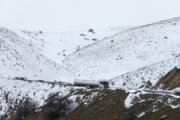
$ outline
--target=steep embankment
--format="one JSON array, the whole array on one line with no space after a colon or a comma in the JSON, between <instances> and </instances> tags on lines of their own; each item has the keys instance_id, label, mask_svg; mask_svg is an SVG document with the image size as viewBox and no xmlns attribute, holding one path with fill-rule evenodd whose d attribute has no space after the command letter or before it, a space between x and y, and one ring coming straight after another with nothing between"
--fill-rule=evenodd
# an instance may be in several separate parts
<instances>
[{"instance_id":1,"label":"steep embankment","mask_svg":"<svg viewBox=\"0 0 180 120\"><path fill-rule=\"evenodd\" d=\"M175 60L177 64L173 64L174 59L179 56L180 52L180 18L171 19L135 28L119 33L113 36L100 41L81 50L75 53L68 56L65 61L65 68L73 73L80 79L111 79L126 73L130 73L131 71L135 71L142 68L142 74L146 82L149 80L149 76L145 72L149 69L147 68L154 69L150 66L157 63L157 66L161 67L156 69L160 69L157 76L155 77L160 78L164 74L174 67L179 65L179 62ZM166 65L169 67L165 67L166 71L164 72L164 68L163 60L165 64L168 59L173 59L169 61L170 65Z\"/></svg>"},{"instance_id":2,"label":"steep embankment","mask_svg":"<svg viewBox=\"0 0 180 120\"><path fill-rule=\"evenodd\" d=\"M176 67L174 68L170 71L163 77L161 78L155 86L154 88L159 88L171 90L177 88L175 87L179 87L180 89L180 69L179 69Z\"/></svg>"}]
</instances>

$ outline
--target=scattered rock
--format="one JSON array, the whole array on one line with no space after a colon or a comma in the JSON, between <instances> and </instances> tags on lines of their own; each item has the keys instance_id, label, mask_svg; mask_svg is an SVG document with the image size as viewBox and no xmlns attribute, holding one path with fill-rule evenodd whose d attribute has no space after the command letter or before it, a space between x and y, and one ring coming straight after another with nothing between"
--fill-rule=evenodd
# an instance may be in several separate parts
<instances>
[{"instance_id":1,"label":"scattered rock","mask_svg":"<svg viewBox=\"0 0 180 120\"><path fill-rule=\"evenodd\" d=\"M97 39L95 38L93 38L92 41L97 41Z\"/></svg>"},{"instance_id":2,"label":"scattered rock","mask_svg":"<svg viewBox=\"0 0 180 120\"><path fill-rule=\"evenodd\" d=\"M44 33L42 32L44 31L39 31L40 34Z\"/></svg>"},{"instance_id":3,"label":"scattered rock","mask_svg":"<svg viewBox=\"0 0 180 120\"><path fill-rule=\"evenodd\" d=\"M87 31L90 32L93 34L95 34L94 30L92 28Z\"/></svg>"},{"instance_id":4,"label":"scattered rock","mask_svg":"<svg viewBox=\"0 0 180 120\"><path fill-rule=\"evenodd\" d=\"M89 32L94 32L94 30L92 28L87 31Z\"/></svg>"},{"instance_id":5,"label":"scattered rock","mask_svg":"<svg viewBox=\"0 0 180 120\"><path fill-rule=\"evenodd\" d=\"M84 40L90 40L88 38L84 38Z\"/></svg>"},{"instance_id":6,"label":"scattered rock","mask_svg":"<svg viewBox=\"0 0 180 120\"><path fill-rule=\"evenodd\" d=\"M82 36L86 36L88 35L82 34L79 35Z\"/></svg>"}]
</instances>

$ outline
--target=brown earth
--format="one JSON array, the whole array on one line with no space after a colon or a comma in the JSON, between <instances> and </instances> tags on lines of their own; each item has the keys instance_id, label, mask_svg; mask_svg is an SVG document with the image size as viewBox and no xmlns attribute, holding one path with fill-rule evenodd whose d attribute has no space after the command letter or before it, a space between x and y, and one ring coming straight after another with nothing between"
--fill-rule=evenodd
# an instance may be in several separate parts
<instances>
[{"instance_id":1,"label":"brown earth","mask_svg":"<svg viewBox=\"0 0 180 120\"><path fill-rule=\"evenodd\" d=\"M100 95L95 98L93 102L86 106L87 105L82 104L76 109L73 112L61 119L59 120L126 120L127 116L126 114L127 110L124 105L124 101L126 98L128 94L124 91L122 90L113 90L115 91L109 90L104 90Z\"/></svg>"},{"instance_id":2,"label":"brown earth","mask_svg":"<svg viewBox=\"0 0 180 120\"><path fill-rule=\"evenodd\" d=\"M98 94L91 103L88 104L88 105L79 100L80 104L76 109L64 117L55 119L53 120L180 120L180 107L174 108L174 109L169 106L169 104L171 104L175 106L178 104L180 105L180 100L179 98L175 98L169 95L152 93L143 94L138 97L137 95L133 101L133 106L127 109L124 104L126 102L124 102L128 94L125 91L121 90L110 90L106 89L106 90L85 91L81 90L75 93L78 94L84 94L88 95L92 93L93 92L98 91ZM43 118L42 114L47 112L45 111L40 111L40 112L30 116L25 119L26 120L46 120L46 118ZM139 115L145 111L145 115L141 116L139 116ZM171 103L169 102L171 99Z\"/></svg>"},{"instance_id":3,"label":"brown earth","mask_svg":"<svg viewBox=\"0 0 180 120\"><path fill-rule=\"evenodd\" d=\"M86 105L80 101L77 101L81 103L80 104L76 109L69 114L65 116L66 117L59 119L55 119L58 120L125 120L126 116L126 111L127 111L124 105L124 101L126 98L128 94L124 91L122 90L110 90L106 89L108 90L101 90L103 91L98 90L98 94L90 104ZM32 115L26 118L25 120L45 120L47 119L43 117L43 114L47 112L45 108L44 111L42 111L34 115ZM95 91L93 90L88 92L86 91L81 91L81 90L76 93L77 94L87 94L84 96L87 96L93 92Z\"/></svg>"},{"instance_id":4,"label":"brown earth","mask_svg":"<svg viewBox=\"0 0 180 120\"><path fill-rule=\"evenodd\" d=\"M176 105L180 105L180 100L179 98L175 98L169 95L160 94L156 94L152 93L154 94L146 94L140 95L140 97L135 98L133 102L135 104L129 109L134 109L138 115L141 113L146 112L144 113L146 114L141 117L137 119L139 120L180 120L180 107L178 107L174 109L169 106L170 104L175 106ZM172 100L173 102L171 103L168 101Z\"/></svg>"},{"instance_id":5,"label":"brown earth","mask_svg":"<svg viewBox=\"0 0 180 120\"><path fill-rule=\"evenodd\" d=\"M176 67L174 68L163 77L162 77L154 87L155 89L159 88L171 90L177 87L180 87L180 69L179 69Z\"/></svg>"}]
</instances>

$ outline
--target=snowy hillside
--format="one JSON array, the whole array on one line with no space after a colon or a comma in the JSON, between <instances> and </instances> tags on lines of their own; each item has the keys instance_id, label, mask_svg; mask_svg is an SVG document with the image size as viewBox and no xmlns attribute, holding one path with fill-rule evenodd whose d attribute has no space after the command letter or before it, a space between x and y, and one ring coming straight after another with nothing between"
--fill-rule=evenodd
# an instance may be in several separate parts
<instances>
[{"instance_id":1,"label":"snowy hillside","mask_svg":"<svg viewBox=\"0 0 180 120\"><path fill-rule=\"evenodd\" d=\"M136 71L135 73L142 75L146 81L150 80L148 75L145 74L149 69L153 69L152 72L155 76L149 75L152 77L159 78L175 66L179 66L178 60L174 61L174 60L168 62L170 65L165 64L168 59L178 59L174 57L179 56L180 52L180 17L172 19L134 28L117 34L113 36L100 41L81 50L75 53L68 56L65 61L65 68L73 73L80 79L96 79L94 80L102 79L106 79L108 80L124 74L128 74L133 77L132 81L136 79L136 83L141 77L134 77L134 72L131 75L131 71ZM116 81L122 82L122 77L117 77ZM153 64L155 64L155 68L152 67ZM157 64L159 63L163 63L164 60L164 64ZM138 70L142 68L139 73ZM154 72L158 70L158 73ZM126 82L126 78L124 81Z\"/></svg>"},{"instance_id":2,"label":"snowy hillside","mask_svg":"<svg viewBox=\"0 0 180 120\"><path fill-rule=\"evenodd\" d=\"M0 28L0 40L1 44L0 51L0 56L1 60L0 65L1 69L0 72L0 76L7 77L5 78L22 77L26 77L29 79L34 79L39 80L37 79L50 80L59 80L60 78L58 74L60 70L59 66L54 62L48 59L47 57L43 56L41 51L37 45L31 42L29 42L25 39L19 36L15 33L6 29L2 28Z\"/></svg>"},{"instance_id":3,"label":"snowy hillside","mask_svg":"<svg viewBox=\"0 0 180 120\"><path fill-rule=\"evenodd\" d=\"M80 49L85 46L95 42L103 38L128 28L117 28L116 30L112 29L104 29L96 31L95 30L87 32L74 32L46 33L39 31L40 32L17 31L14 32L4 28L0 28L0 38L1 46L0 50L1 54L0 55L1 61L0 65L2 69L0 71L0 75L6 77L10 77L10 78L19 76L23 77L27 77L28 79L32 79L36 80L39 79L51 81L67 81L72 82L71 78L72 78L71 74L59 68L63 61L67 54L68 55Z\"/></svg>"},{"instance_id":4,"label":"snowy hillside","mask_svg":"<svg viewBox=\"0 0 180 120\"><path fill-rule=\"evenodd\" d=\"M0 119L2 114L3 115L11 109L17 107L20 103L20 101L24 101L27 99L33 100L33 101L37 102L39 106L42 106L44 104L44 100L47 99L47 98L49 94L54 92L55 93L60 91L60 95L64 95L62 96L69 94L70 90L70 87L66 87L44 83L38 82L30 82L20 81L9 79L1 78L0 76L0 103L1 101L0 108Z\"/></svg>"},{"instance_id":5,"label":"snowy hillside","mask_svg":"<svg viewBox=\"0 0 180 120\"><path fill-rule=\"evenodd\" d=\"M180 56L178 56L165 60L161 61L147 66L145 66L137 70L130 72L128 72L124 74L114 78L110 80L111 82L111 87L114 88L121 88L127 90L133 89L137 89L142 88L143 90L146 89L152 88L157 82L160 78L166 74L172 69L176 66L176 67L180 67ZM146 84L147 85L150 84L149 88L146 88Z\"/></svg>"},{"instance_id":6,"label":"snowy hillside","mask_svg":"<svg viewBox=\"0 0 180 120\"><path fill-rule=\"evenodd\" d=\"M129 108L126 106L132 105L134 99L138 96L141 102L140 96L148 94L144 90L149 83L148 89L154 86L160 78L176 66L180 68L180 18L172 19L134 28L126 27L99 29L93 29L70 32L48 32L40 31L36 32L15 30L11 31L4 28L0 28L0 78L0 118L7 113L10 114L10 110L14 110L22 102L28 99L37 102L39 107L43 106L49 94L53 92L63 96L69 95L69 98L78 103L76 100L85 104L92 102L94 96L99 95L100 99L103 99L102 95L102 91L111 95L113 90L117 88L120 89L125 89L124 94L125 100L123 103L124 107ZM112 89L106 90L95 89L93 90L82 87L72 86L68 86L60 84L60 81L69 82L73 82L75 78L86 80L94 80L105 79L110 81L110 88ZM27 77L28 80L20 80L12 79L15 77ZM179 104L178 102L174 108L178 108ZM172 94L173 101L175 97ZM119 94L114 99L118 98Z\"/></svg>"},{"instance_id":7,"label":"snowy hillside","mask_svg":"<svg viewBox=\"0 0 180 120\"><path fill-rule=\"evenodd\" d=\"M63 63L63 61L67 55L71 54L76 51L103 38L128 29L128 27L115 28L109 29L102 29L90 31L68 32L44 32L40 31L36 32L24 31L16 30L12 31L1 27L0 30L0 69L0 104L0 118L11 109L16 108L24 99L24 102L27 98L38 103L39 107L43 105L49 94L59 92L59 94L64 96L68 94L73 90L79 89L76 87L74 88L66 86L66 87L58 85L45 82L32 82L16 80L11 78L18 77L27 77L28 80L38 80L54 82L55 80L58 81L73 82L73 76L68 72L60 67ZM76 96L71 96L72 100L76 98Z\"/></svg>"},{"instance_id":8,"label":"snowy hillside","mask_svg":"<svg viewBox=\"0 0 180 120\"><path fill-rule=\"evenodd\" d=\"M131 27L115 27L117 28L113 28L95 29L90 29L77 31L67 32L49 32L37 31L39 32L23 31L15 30L15 31L18 35L23 37L32 43L32 42L39 46L39 48L43 51L43 55L44 55L53 61L60 65L62 65L66 56L75 52L83 48L84 47L103 39L107 37L111 36L115 34L126 30L130 28Z\"/></svg>"}]
</instances>

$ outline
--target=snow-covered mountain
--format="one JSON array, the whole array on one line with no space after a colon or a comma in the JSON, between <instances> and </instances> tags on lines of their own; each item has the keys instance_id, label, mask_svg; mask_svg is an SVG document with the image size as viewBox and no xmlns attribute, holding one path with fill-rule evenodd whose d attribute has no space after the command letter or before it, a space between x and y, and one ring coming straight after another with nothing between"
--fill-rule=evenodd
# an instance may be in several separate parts
<instances>
[{"instance_id":1,"label":"snow-covered mountain","mask_svg":"<svg viewBox=\"0 0 180 120\"><path fill-rule=\"evenodd\" d=\"M16 30L9 30L5 28L0 27L0 74L0 118L11 109L15 108L24 100L29 99L37 102L41 107L44 103L44 100L47 99L48 95L53 92L60 92L60 95L64 96L70 93L72 88L67 86L66 87L57 85L53 83L42 82L43 81L48 81L52 82L57 81L73 82L74 76L69 72L65 70L61 67L66 56L88 45L119 32L128 29L129 27L112 28L102 29L98 29L75 32L48 32L40 31L36 32ZM27 77L28 80L32 80L31 82L12 79L15 77ZM36 82L32 82L34 80L41 80L41 82ZM74 95L72 98L76 98Z\"/></svg>"},{"instance_id":2,"label":"snow-covered mountain","mask_svg":"<svg viewBox=\"0 0 180 120\"><path fill-rule=\"evenodd\" d=\"M136 83L138 87L139 79L143 78L142 82L146 82L149 80L156 80L152 83L158 82L156 81L167 72L171 70L175 66L179 66L180 44L180 18L171 19L155 23L134 28L118 33L115 35L104 39L93 44L70 55L66 57L65 64L65 68L76 75L77 78L82 79L92 79L96 80L103 79L107 79L107 80L115 78L115 81L121 83L122 85L124 81L127 85L134 81L134 83L131 87ZM131 82L128 83L129 78ZM129 76L126 79L127 74ZM122 77L116 77L120 75ZM151 72L146 73L150 70Z\"/></svg>"},{"instance_id":3,"label":"snow-covered mountain","mask_svg":"<svg viewBox=\"0 0 180 120\"><path fill-rule=\"evenodd\" d=\"M45 100L50 92L59 92L59 94L64 96L79 89L85 89L81 87L60 85L55 81L73 82L74 79L94 80L105 79L110 81L110 89L118 88L127 90L130 93L126 100L126 104L131 104L134 97L140 95L138 92L136 96L136 89L140 90L140 88L145 89L147 83L151 83L151 86L155 85L159 79L176 66L180 68L180 18L175 18L147 25L134 28L128 27L111 28L101 29L95 29L67 32L55 32L33 31L10 30L0 27L0 91L0 118L11 109L16 108L18 104L27 98L31 100L39 102L39 107L43 105ZM13 79L15 77L27 77L29 81L21 81ZM73 95L69 97L74 100L77 98L83 99L83 95ZM93 96L97 94L97 91L89 96L85 96L92 100ZM32 81L34 80L41 80L39 81Z\"/></svg>"}]
</instances>

